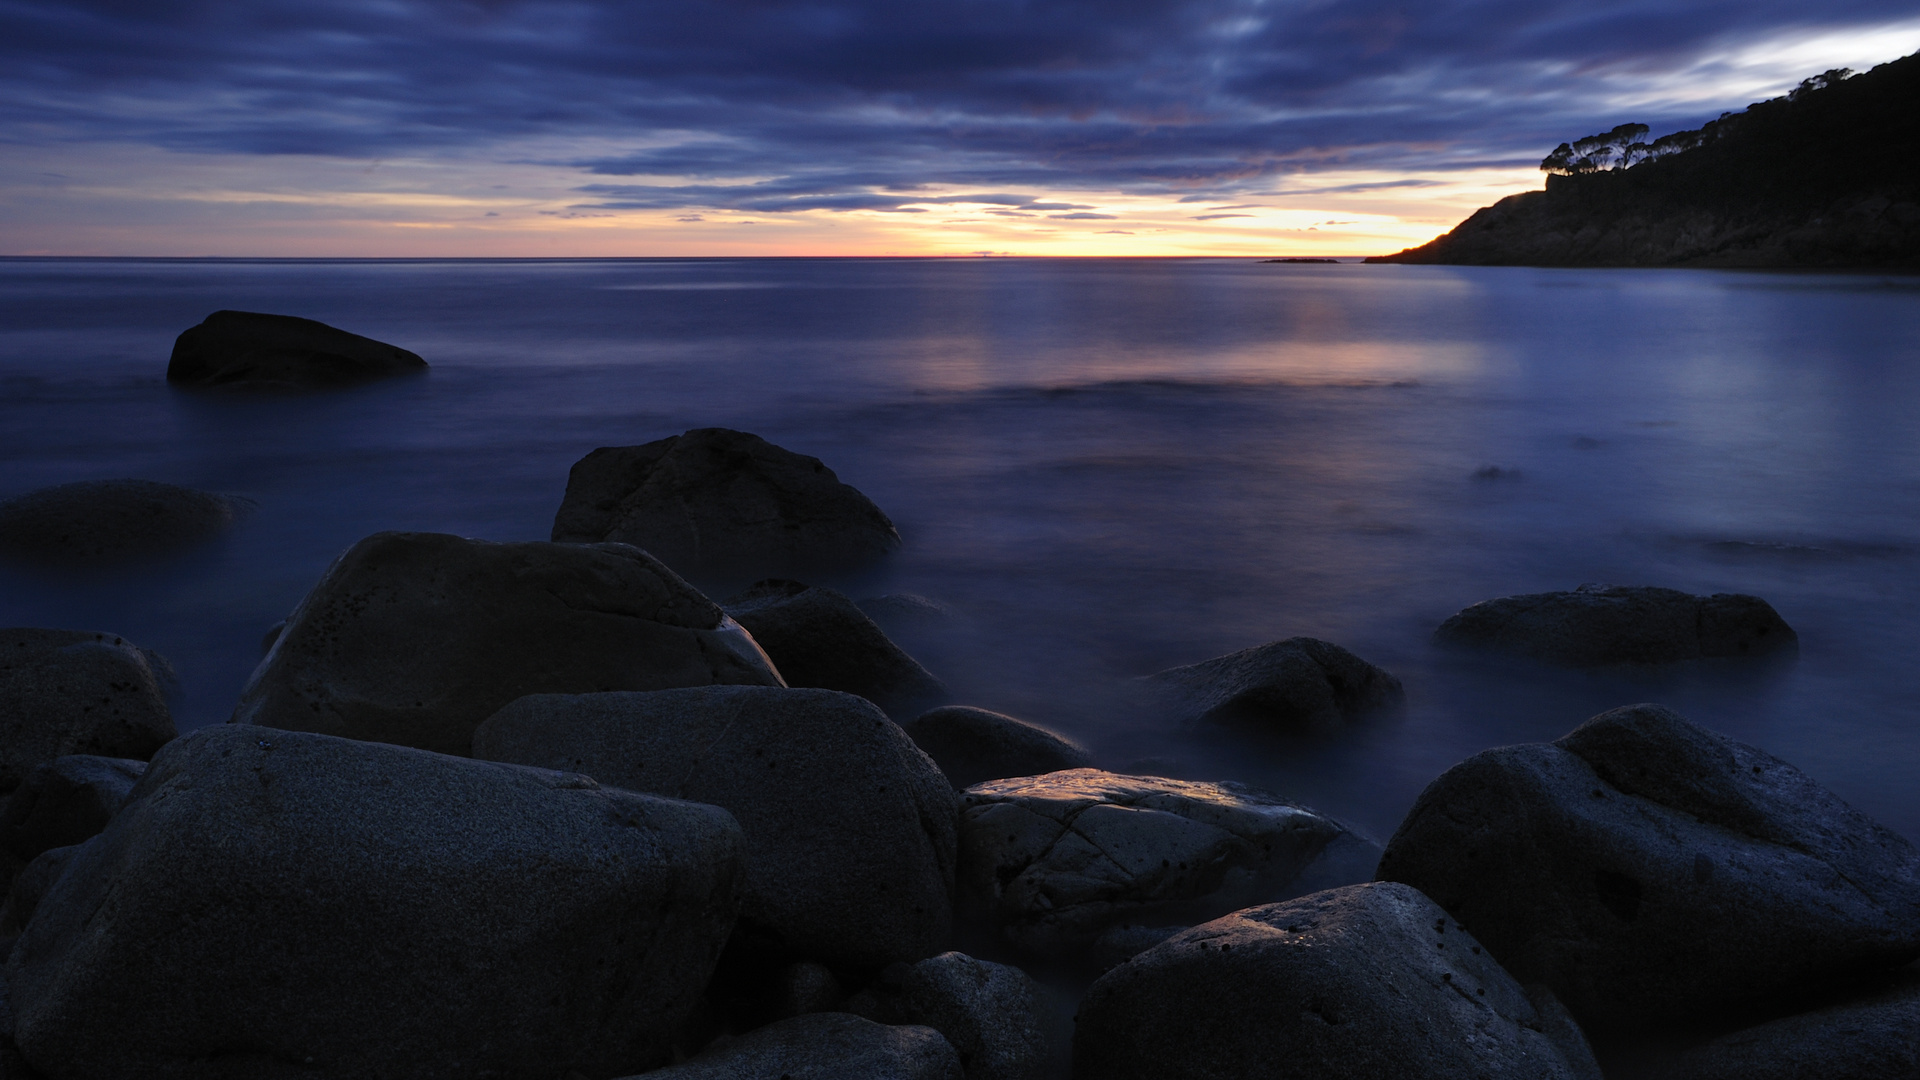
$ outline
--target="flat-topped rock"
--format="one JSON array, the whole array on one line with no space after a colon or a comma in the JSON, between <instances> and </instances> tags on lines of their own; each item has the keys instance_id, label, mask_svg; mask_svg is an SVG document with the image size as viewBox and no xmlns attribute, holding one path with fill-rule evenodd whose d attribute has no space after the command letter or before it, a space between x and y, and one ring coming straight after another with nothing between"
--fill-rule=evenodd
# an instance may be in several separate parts
<instances>
[{"instance_id":1,"label":"flat-topped rock","mask_svg":"<svg viewBox=\"0 0 1920 1080\"><path fill-rule=\"evenodd\" d=\"M1252 724L1284 733L1331 731L1371 713L1396 707L1405 699L1400 679L1340 646L1314 638L1294 637L1151 675L1142 680L1150 691L1165 701L1181 722L1213 721Z\"/></svg>"},{"instance_id":2,"label":"flat-topped rock","mask_svg":"<svg viewBox=\"0 0 1920 1080\"><path fill-rule=\"evenodd\" d=\"M1602 713L1555 743L1502 747L1471 757L1428 785L1387 846L1378 876L1420 888L1461 921L1520 979L1546 981L1588 1029L1610 1033L1721 1022L1770 1007L1773 1001L1906 963L1920 955L1920 854L1905 838L1877 824L1790 765L1756 748L1696 726L1660 706L1640 705Z\"/></svg>"},{"instance_id":3,"label":"flat-topped rock","mask_svg":"<svg viewBox=\"0 0 1920 1080\"><path fill-rule=\"evenodd\" d=\"M722 428L701 428L638 446L598 448L573 466L551 539L564 542L620 541L644 548L679 571L699 579L746 580L839 571L871 564L900 546L900 538L890 519L862 493L846 484L818 459L789 451L751 434Z\"/></svg>"},{"instance_id":4,"label":"flat-topped rock","mask_svg":"<svg viewBox=\"0 0 1920 1080\"><path fill-rule=\"evenodd\" d=\"M1511 654L1562 666L1585 667L1618 664L1657 664L1706 658L1755 658L1797 652L1797 635L1764 599L1744 594L1693 595L1660 587L1589 584L1570 591L1516 595L1479 602L1451 616L1434 632L1435 643Z\"/></svg>"},{"instance_id":5,"label":"flat-topped rock","mask_svg":"<svg viewBox=\"0 0 1920 1080\"><path fill-rule=\"evenodd\" d=\"M95 632L31 628L0 629L0 793L14 790L35 766L74 754L145 760L177 733L162 693L162 684L173 679L166 660L115 635Z\"/></svg>"},{"instance_id":6,"label":"flat-topped rock","mask_svg":"<svg viewBox=\"0 0 1920 1080\"><path fill-rule=\"evenodd\" d=\"M747 634L708 599L647 553L623 544L492 543L433 533L379 533L362 540L339 558L299 605L242 692L233 721L388 742L461 755L468 754L474 729L502 706L527 694L659 689L716 684L780 685L779 675Z\"/></svg>"},{"instance_id":7,"label":"flat-topped rock","mask_svg":"<svg viewBox=\"0 0 1920 1080\"><path fill-rule=\"evenodd\" d=\"M957 791L988 780L1033 776L1063 770L1091 767L1092 759L1085 747L1051 730L1007 715L968 706L947 706L930 710L902 725L909 737L935 761Z\"/></svg>"},{"instance_id":8,"label":"flat-topped rock","mask_svg":"<svg viewBox=\"0 0 1920 1080\"><path fill-rule=\"evenodd\" d=\"M725 600L725 610L754 636L790 685L837 690L865 697L892 715L908 716L948 698L947 687L894 642L846 596L834 590L781 579L769 579Z\"/></svg>"},{"instance_id":9,"label":"flat-topped rock","mask_svg":"<svg viewBox=\"0 0 1920 1080\"><path fill-rule=\"evenodd\" d=\"M70 483L37 490L0 503L0 554L41 562L82 563L114 562L169 553L217 537L254 508L252 500L142 479L116 479Z\"/></svg>"},{"instance_id":10,"label":"flat-topped rock","mask_svg":"<svg viewBox=\"0 0 1920 1080\"><path fill-rule=\"evenodd\" d=\"M348 385L392 376L425 372L429 366L420 356L404 349L308 319L284 315L221 310L178 335L167 370L167 381L188 386L311 389Z\"/></svg>"}]
</instances>

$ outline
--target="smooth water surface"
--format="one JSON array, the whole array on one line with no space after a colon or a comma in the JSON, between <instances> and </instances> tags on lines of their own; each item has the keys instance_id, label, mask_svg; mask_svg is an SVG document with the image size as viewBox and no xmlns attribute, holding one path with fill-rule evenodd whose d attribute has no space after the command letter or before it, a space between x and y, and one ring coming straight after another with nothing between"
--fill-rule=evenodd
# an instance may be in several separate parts
<instances>
[{"instance_id":1,"label":"smooth water surface","mask_svg":"<svg viewBox=\"0 0 1920 1080\"><path fill-rule=\"evenodd\" d=\"M896 519L906 550L866 580L836 583L855 596L905 590L941 600L960 614L950 627L901 637L966 702L1048 723L1087 741L1107 768L1256 783L1358 822L1384 839L1422 786L1455 761L1491 745L1554 738L1602 708L1652 699L1794 762L1885 823L1920 839L1920 427L1920 280L1721 272L1265 264L1235 260L685 260L508 262L307 262L0 260L0 499L66 481L134 476L253 496L261 508L226 541L167 563L88 576L0 569L0 623L111 630L170 656L181 676L175 714L184 728L225 720L268 626L284 617L334 556L365 533L432 529L497 540L546 539L571 463L597 446L643 442L698 426L736 426L824 460ZM1801 633L1800 661L1773 672L1706 667L1584 674L1450 656L1427 641L1441 619L1475 600L1596 581L1761 594ZM1184 729L1129 709L1128 678L1302 633L1339 642L1403 677L1409 708L1318 743ZM170 390L162 378L174 335L220 307L304 315L413 349L434 365L428 376L308 397Z\"/></svg>"}]
</instances>

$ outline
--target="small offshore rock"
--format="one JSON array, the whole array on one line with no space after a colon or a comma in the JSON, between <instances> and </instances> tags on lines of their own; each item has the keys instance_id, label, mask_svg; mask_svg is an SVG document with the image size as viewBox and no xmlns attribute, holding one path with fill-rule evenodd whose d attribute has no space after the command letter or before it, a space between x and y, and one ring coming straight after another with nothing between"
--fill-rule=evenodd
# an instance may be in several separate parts
<instances>
[{"instance_id":1,"label":"small offshore rock","mask_svg":"<svg viewBox=\"0 0 1920 1080\"><path fill-rule=\"evenodd\" d=\"M712 1048L680 1064L644 1074L646 1080L964 1080L956 1052L937 1031L925 1026L888 1026L843 1013L812 1013L779 1021Z\"/></svg>"},{"instance_id":2,"label":"small offshore rock","mask_svg":"<svg viewBox=\"0 0 1920 1080\"><path fill-rule=\"evenodd\" d=\"M1083 746L1043 727L989 710L965 706L947 706L930 710L902 725L909 737L935 761L957 791L984 781L1028 776L1092 766L1092 757Z\"/></svg>"},{"instance_id":3,"label":"small offshore rock","mask_svg":"<svg viewBox=\"0 0 1920 1080\"><path fill-rule=\"evenodd\" d=\"M847 597L833 589L771 578L727 599L723 608L755 637L790 686L830 689L861 695L892 715L907 715L947 699L948 688L895 643Z\"/></svg>"},{"instance_id":4,"label":"small offshore rock","mask_svg":"<svg viewBox=\"0 0 1920 1080\"><path fill-rule=\"evenodd\" d=\"M1420 888L1468 926L1517 978L1547 983L1587 1029L1606 1034L1722 1022L1765 1009L1776 999L1905 964L1920 955L1920 854L1905 838L1877 824L1790 765L1755 748L1697 726L1662 706L1640 705L1603 712L1557 742L1490 749L1448 770L1422 793L1385 850L1378 876Z\"/></svg>"},{"instance_id":5,"label":"small offshore rock","mask_svg":"<svg viewBox=\"0 0 1920 1080\"><path fill-rule=\"evenodd\" d=\"M1655 1072L1653 1080L1910 1080L1920 1075L1920 975L1910 970L1892 984L1853 1000L1765 1023L1713 1039L1682 1053Z\"/></svg>"},{"instance_id":6,"label":"small offshore rock","mask_svg":"<svg viewBox=\"0 0 1920 1080\"><path fill-rule=\"evenodd\" d=\"M721 806L734 814L745 831L749 854L738 944L743 948L862 969L925 957L945 946L951 928L957 799L937 767L874 705L850 694L814 689L707 687L653 692L526 696L505 707L479 727L472 741L474 757L585 773L605 784Z\"/></svg>"},{"instance_id":7,"label":"small offshore rock","mask_svg":"<svg viewBox=\"0 0 1920 1080\"><path fill-rule=\"evenodd\" d=\"M240 496L211 493L166 483L135 478L70 483L37 490L0 503L0 553L30 561L70 564L98 564L161 555L217 537L254 508L253 501Z\"/></svg>"},{"instance_id":8,"label":"small offshore rock","mask_svg":"<svg viewBox=\"0 0 1920 1080\"><path fill-rule=\"evenodd\" d=\"M1587 584L1571 591L1516 595L1479 602L1453 615L1434 632L1435 643L1468 647L1520 656L1560 666L1585 667L1619 664L1658 664L1705 658L1752 658L1797 652L1797 635L1765 600L1745 594L1694 595L1661 587Z\"/></svg>"},{"instance_id":9,"label":"small offshore rock","mask_svg":"<svg viewBox=\"0 0 1920 1080\"><path fill-rule=\"evenodd\" d=\"M598 448L574 465L550 537L557 542L619 541L642 547L680 572L702 579L712 577L739 580L845 570L869 565L900 547L900 538L891 520L870 500L817 459L792 452L749 433L721 428L701 428L638 446Z\"/></svg>"},{"instance_id":10,"label":"small offshore rock","mask_svg":"<svg viewBox=\"0 0 1920 1080\"><path fill-rule=\"evenodd\" d=\"M66 755L80 754L145 760L177 733L162 693L162 685L173 680L167 661L114 635L94 632L30 628L0 629L0 792L12 792L36 766Z\"/></svg>"},{"instance_id":11,"label":"small offshore rock","mask_svg":"<svg viewBox=\"0 0 1920 1080\"><path fill-rule=\"evenodd\" d=\"M1396 707L1405 699L1400 679L1340 646L1314 638L1294 637L1148 676L1143 681L1166 699L1182 723L1206 720L1251 723L1287 732L1327 731L1340 727L1373 712Z\"/></svg>"},{"instance_id":12,"label":"small offshore rock","mask_svg":"<svg viewBox=\"0 0 1920 1080\"><path fill-rule=\"evenodd\" d=\"M167 370L167 381L188 386L311 389L348 385L391 376L425 372L429 366L420 356L404 349L308 319L283 315L221 310L178 335Z\"/></svg>"},{"instance_id":13,"label":"small offshore rock","mask_svg":"<svg viewBox=\"0 0 1920 1080\"><path fill-rule=\"evenodd\" d=\"M652 556L625 544L490 543L441 534L387 532L367 537L339 558L296 608L281 636L244 687L233 721L406 745L457 755L468 754L474 728L502 706L525 694L657 689L714 684L781 685L780 676L748 635L716 606Z\"/></svg>"},{"instance_id":14,"label":"small offshore rock","mask_svg":"<svg viewBox=\"0 0 1920 1080\"><path fill-rule=\"evenodd\" d=\"M0 807L0 846L19 859L30 860L49 849L81 843L104 829L147 769L146 761L88 755L66 755L36 766Z\"/></svg>"},{"instance_id":15,"label":"small offshore rock","mask_svg":"<svg viewBox=\"0 0 1920 1080\"><path fill-rule=\"evenodd\" d=\"M860 609L883 628L900 629L915 629L946 624L956 617L949 606L921 595L910 593L895 593L865 598L856 602Z\"/></svg>"},{"instance_id":16,"label":"small offshore rock","mask_svg":"<svg viewBox=\"0 0 1920 1080\"><path fill-rule=\"evenodd\" d=\"M954 950L929 958L882 979L861 996L864 1009L848 1008L883 1023L925 1025L939 1031L957 1052L967 1080L1032 1080L1045 1065L1046 1047L1037 1019L1037 989L1033 980L1019 968L983 961Z\"/></svg>"},{"instance_id":17,"label":"small offshore rock","mask_svg":"<svg viewBox=\"0 0 1920 1080\"><path fill-rule=\"evenodd\" d=\"M1074 1040L1074 1077L1090 1080L1248 1080L1289 1077L1416 1077L1425 1080L1483 1080L1494 1077L1582 1080L1599 1075L1584 1041L1558 1042L1548 1034L1536 1007L1520 986L1432 901L1406 885L1373 883L1328 890L1289 901L1241 910L1183 932L1109 972L1094 983L1081 1003Z\"/></svg>"},{"instance_id":18,"label":"small offshore rock","mask_svg":"<svg viewBox=\"0 0 1920 1080\"><path fill-rule=\"evenodd\" d=\"M1233 783L1199 783L1078 769L1038 776L987 782L966 789L960 824L959 897L973 912L989 921L1006 941L1034 955L1065 956L1083 951L1111 926L1127 922L1190 925L1247 906L1371 878L1379 848L1330 818L1262 792Z\"/></svg>"},{"instance_id":19,"label":"small offshore rock","mask_svg":"<svg viewBox=\"0 0 1920 1080\"><path fill-rule=\"evenodd\" d=\"M734 918L744 845L738 825L721 809L601 787L577 775L478 762L415 749L243 725L210 725L164 747L109 828L82 846L44 896L6 964L20 1050L36 1071L64 1077L199 1076L213 1059L227 1077L313 1075L461 1080L478 1076L620 1075L666 1063L672 1033L699 997Z\"/></svg>"}]
</instances>

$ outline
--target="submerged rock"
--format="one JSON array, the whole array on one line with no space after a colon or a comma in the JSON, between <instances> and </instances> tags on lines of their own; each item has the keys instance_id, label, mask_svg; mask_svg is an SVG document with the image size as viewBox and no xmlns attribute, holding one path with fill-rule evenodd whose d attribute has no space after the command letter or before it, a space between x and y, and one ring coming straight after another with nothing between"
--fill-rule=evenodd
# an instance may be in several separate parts
<instances>
[{"instance_id":1,"label":"submerged rock","mask_svg":"<svg viewBox=\"0 0 1920 1080\"><path fill-rule=\"evenodd\" d=\"M433 533L379 533L364 539L339 558L302 601L242 692L233 721L395 743L459 755L468 754L474 728L499 708L526 694L659 689L720 683L780 685L779 675L751 639L715 605L655 559L625 544L492 543Z\"/></svg>"},{"instance_id":2,"label":"submerged rock","mask_svg":"<svg viewBox=\"0 0 1920 1080\"><path fill-rule=\"evenodd\" d=\"M1125 922L1193 924L1240 908L1371 877L1379 848L1328 817L1239 785L1189 782L1078 769L986 783L966 789L960 825L959 898L1018 948L1043 956L1069 955L1086 949L1110 927Z\"/></svg>"},{"instance_id":3,"label":"submerged rock","mask_svg":"<svg viewBox=\"0 0 1920 1080\"><path fill-rule=\"evenodd\" d=\"M148 767L146 761L86 755L67 755L36 766L0 807L0 845L16 857L27 861L50 849L81 843L104 829Z\"/></svg>"},{"instance_id":4,"label":"submerged rock","mask_svg":"<svg viewBox=\"0 0 1920 1080\"><path fill-rule=\"evenodd\" d=\"M1037 991L1034 981L1018 968L985 961L951 950L910 966L896 964L847 1005L847 1011L887 1024L919 1024L934 1028L955 1048L967 1080L1029 1080L1039 1075L1045 1063L1046 1047L1037 1022Z\"/></svg>"},{"instance_id":5,"label":"submerged rock","mask_svg":"<svg viewBox=\"0 0 1920 1080\"><path fill-rule=\"evenodd\" d=\"M1426 897L1403 885L1376 882L1323 891L1291 901L1241 910L1183 932L1100 977L1081 1002L1074 1040L1074 1076L1088 1080L1229 1080L1292 1077L1416 1077L1425 1080L1485 1080L1490 1077L1599 1080L1590 1052L1572 1025L1558 1024L1464 930Z\"/></svg>"},{"instance_id":6,"label":"submerged rock","mask_svg":"<svg viewBox=\"0 0 1920 1080\"><path fill-rule=\"evenodd\" d=\"M1564 666L1583 667L1616 664L1654 664L1705 658L1748 658L1797 651L1797 635L1762 598L1741 594L1692 595L1671 589L1588 584L1571 591L1516 595L1484 601L1457 612L1437 629L1433 638L1438 644L1486 649Z\"/></svg>"},{"instance_id":7,"label":"submerged rock","mask_svg":"<svg viewBox=\"0 0 1920 1080\"><path fill-rule=\"evenodd\" d=\"M897 645L847 597L835 590L772 578L726 600L725 610L749 631L779 669L789 686L823 688L858 694L893 715L905 715L947 699L948 688Z\"/></svg>"},{"instance_id":8,"label":"submerged rock","mask_svg":"<svg viewBox=\"0 0 1920 1080\"><path fill-rule=\"evenodd\" d=\"M1684 1052L1654 1072L1654 1080L1911 1080L1920 1074L1920 976L1911 971L1891 985L1846 1002L1768 1022L1710 1040Z\"/></svg>"},{"instance_id":9,"label":"submerged rock","mask_svg":"<svg viewBox=\"0 0 1920 1080\"><path fill-rule=\"evenodd\" d=\"M1420 888L1467 926L1519 979L1546 981L1588 1028L1612 1032L1712 1022L1833 981L1902 965L1920 955L1920 854L1906 839L1868 819L1787 763L1753 747L1695 726L1663 707L1642 704L1601 714L1556 742L1499 748L1478 754L1445 773L1423 792L1387 847L1378 875Z\"/></svg>"},{"instance_id":10,"label":"submerged rock","mask_svg":"<svg viewBox=\"0 0 1920 1080\"><path fill-rule=\"evenodd\" d=\"M1044 727L984 709L962 706L948 706L930 710L902 725L905 731L936 763L957 791L987 780L1036 775L1091 766L1092 759L1086 748Z\"/></svg>"},{"instance_id":11,"label":"submerged rock","mask_svg":"<svg viewBox=\"0 0 1920 1080\"><path fill-rule=\"evenodd\" d=\"M108 829L80 848L43 897L6 966L19 1048L33 1068L49 1075L97 1078L168 1075L413 1077L616 1075L665 1063L671 1033L698 997L732 923L743 845L737 824L716 808L599 787L585 777L464 760L412 749L240 725L212 725L169 744Z\"/></svg>"},{"instance_id":12,"label":"submerged rock","mask_svg":"<svg viewBox=\"0 0 1920 1080\"><path fill-rule=\"evenodd\" d=\"M1144 683L1169 700L1180 720L1187 722L1205 720L1254 723L1290 732L1334 729L1374 711L1395 707L1405 699L1400 679L1333 643L1306 637L1294 637L1147 676Z\"/></svg>"},{"instance_id":13,"label":"submerged rock","mask_svg":"<svg viewBox=\"0 0 1920 1080\"><path fill-rule=\"evenodd\" d=\"M0 553L39 562L91 564L164 554L218 536L255 507L251 499L213 493L138 478L69 483L38 490L0 503Z\"/></svg>"},{"instance_id":14,"label":"submerged rock","mask_svg":"<svg viewBox=\"0 0 1920 1080\"><path fill-rule=\"evenodd\" d=\"M14 790L34 767L67 755L81 754L144 760L177 734L162 693L162 683L173 679L167 661L114 635L93 632L28 628L0 629L0 793Z\"/></svg>"},{"instance_id":15,"label":"submerged rock","mask_svg":"<svg viewBox=\"0 0 1920 1080\"><path fill-rule=\"evenodd\" d=\"M750 687L710 687L652 692L530 696L509 704L480 726L471 745L476 757L586 773L609 785L718 805L735 814L747 836L748 865L740 928L742 947L859 969L919 959L944 947L950 930L957 800L935 765L875 706L852 695L823 690Z\"/></svg>"},{"instance_id":16,"label":"submerged rock","mask_svg":"<svg viewBox=\"0 0 1920 1080\"><path fill-rule=\"evenodd\" d=\"M938 601L914 593L893 593L860 599L856 605L883 628L907 630L944 625L956 618L953 609Z\"/></svg>"},{"instance_id":17,"label":"submerged rock","mask_svg":"<svg viewBox=\"0 0 1920 1080\"><path fill-rule=\"evenodd\" d=\"M642 547L683 573L702 578L748 579L844 570L869 564L901 546L892 522L863 493L843 483L819 459L791 452L748 433L719 428L702 428L638 446L598 448L573 466L551 536L558 542L620 541Z\"/></svg>"},{"instance_id":18,"label":"submerged rock","mask_svg":"<svg viewBox=\"0 0 1920 1080\"><path fill-rule=\"evenodd\" d=\"M843 1013L811 1013L776 1022L706 1051L681 1064L645 1074L645 1080L960 1080L964 1076L954 1050L938 1032L923 1026L888 1026Z\"/></svg>"},{"instance_id":19,"label":"submerged rock","mask_svg":"<svg viewBox=\"0 0 1920 1080\"><path fill-rule=\"evenodd\" d=\"M194 386L235 386L310 389L346 385L390 376L425 372L429 366L421 357L404 349L308 319L283 315L221 310L178 335L166 374L169 382Z\"/></svg>"}]
</instances>

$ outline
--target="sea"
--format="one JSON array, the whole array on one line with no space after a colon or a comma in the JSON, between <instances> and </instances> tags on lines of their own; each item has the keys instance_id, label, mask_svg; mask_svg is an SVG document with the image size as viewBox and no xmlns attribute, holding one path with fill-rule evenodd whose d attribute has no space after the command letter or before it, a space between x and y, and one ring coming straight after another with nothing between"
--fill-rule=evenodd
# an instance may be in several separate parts
<instances>
[{"instance_id":1,"label":"sea","mask_svg":"<svg viewBox=\"0 0 1920 1080\"><path fill-rule=\"evenodd\" d=\"M1884 824L1920 839L1920 278L1870 274L1265 263L1254 259L659 259L526 261L74 260L0 259L0 499L68 481L136 477L249 496L258 509L222 540L165 561L79 572L0 564L0 624L112 631L167 656L178 674L171 707L182 730L225 721L273 626L345 548L377 530L429 530L500 541L546 539L572 464L588 452L716 425L744 430L823 461L893 517L905 547L866 576L827 582L857 598L913 592L951 612L896 634L964 702L1047 725L1085 743L1109 770L1250 784L1327 812L1385 841L1424 786L1459 760L1493 746L1553 739L1612 706L1652 701L1790 761ZM1453 612L1483 599L1595 582L1758 594L1799 632L1796 662L1573 671L1437 649L1430 635ZM1140 704L1137 677L1299 634L1335 641L1401 677L1407 705L1318 738L1184 724ZM174 336L219 308L302 315L399 345L428 359L429 374L309 396L191 392L164 382Z\"/></svg>"}]
</instances>

